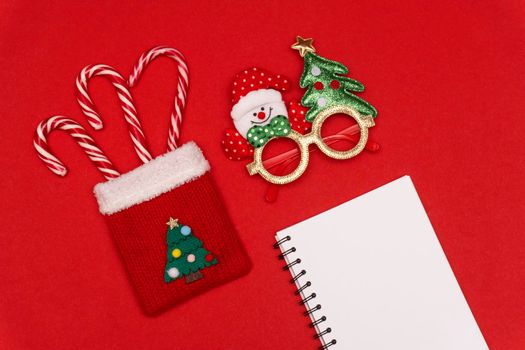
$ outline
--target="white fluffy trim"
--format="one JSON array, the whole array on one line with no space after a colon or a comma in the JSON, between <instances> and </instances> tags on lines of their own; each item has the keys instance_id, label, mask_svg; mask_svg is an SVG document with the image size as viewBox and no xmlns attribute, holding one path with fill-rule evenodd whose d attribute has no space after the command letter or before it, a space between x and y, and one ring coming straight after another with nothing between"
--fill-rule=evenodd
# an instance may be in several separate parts
<instances>
[{"instance_id":1,"label":"white fluffy trim","mask_svg":"<svg viewBox=\"0 0 525 350\"><path fill-rule=\"evenodd\" d=\"M272 89L258 89L250 92L239 100L233 107L231 111L231 116L233 120L240 119L244 114L253 109L259 106L264 104L282 101L282 96L280 92L276 90Z\"/></svg>"},{"instance_id":2,"label":"white fluffy trim","mask_svg":"<svg viewBox=\"0 0 525 350\"><path fill-rule=\"evenodd\" d=\"M193 142L188 142L175 150L161 156L129 172L109 181L95 185L94 192L99 205L99 209L102 214L109 215L126 209L135 205L152 199L199 177L210 170L210 166L197 145Z\"/></svg>"}]
</instances>

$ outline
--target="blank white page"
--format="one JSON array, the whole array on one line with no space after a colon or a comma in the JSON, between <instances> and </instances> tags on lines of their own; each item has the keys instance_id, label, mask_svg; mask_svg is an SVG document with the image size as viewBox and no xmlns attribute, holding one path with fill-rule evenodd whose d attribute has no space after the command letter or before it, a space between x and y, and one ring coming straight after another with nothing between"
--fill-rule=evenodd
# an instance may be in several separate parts
<instances>
[{"instance_id":1,"label":"blank white page","mask_svg":"<svg viewBox=\"0 0 525 350\"><path fill-rule=\"evenodd\" d=\"M293 276L305 269L307 274L298 279L298 287L311 280L311 286L303 290L303 298L315 292L317 297L308 303L308 309L320 303L322 308L312 314L314 320L326 315L327 320L319 325L320 332L330 326L332 332L323 337L323 342L338 341L329 350L487 350L487 346L456 280L410 178L406 176L341 205L277 233L277 241L289 235L291 239L281 245L282 252L294 247L296 251L286 256L288 263L300 258L302 262L290 268Z\"/></svg>"}]
</instances>

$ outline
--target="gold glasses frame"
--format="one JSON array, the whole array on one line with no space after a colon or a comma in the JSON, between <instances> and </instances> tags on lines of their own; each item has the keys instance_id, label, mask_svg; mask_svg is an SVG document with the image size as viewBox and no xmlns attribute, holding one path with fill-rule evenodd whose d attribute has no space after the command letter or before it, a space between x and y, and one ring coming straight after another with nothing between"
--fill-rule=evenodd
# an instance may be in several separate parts
<instances>
[{"instance_id":1,"label":"gold glasses frame","mask_svg":"<svg viewBox=\"0 0 525 350\"><path fill-rule=\"evenodd\" d=\"M364 116L354 109L348 106L342 105L336 105L323 110L317 115L312 123L312 129L310 133L303 135L293 130L286 136L282 136L292 140L298 145L300 153L300 160L296 169L289 174L281 176L272 174L264 167L262 157L263 152L265 145L254 150L254 161L246 166L248 171L251 176L258 174L270 183L282 185L292 182L299 178L305 171L308 165L309 159L309 145L314 144L326 155L331 158L340 160L354 157L360 153L364 149L368 139L368 129L375 125L374 120L372 116ZM331 148L324 142L321 136L321 128L326 119L335 114L345 114L353 118L359 127L360 131L360 139L352 149L345 151L338 151Z\"/></svg>"}]
</instances>

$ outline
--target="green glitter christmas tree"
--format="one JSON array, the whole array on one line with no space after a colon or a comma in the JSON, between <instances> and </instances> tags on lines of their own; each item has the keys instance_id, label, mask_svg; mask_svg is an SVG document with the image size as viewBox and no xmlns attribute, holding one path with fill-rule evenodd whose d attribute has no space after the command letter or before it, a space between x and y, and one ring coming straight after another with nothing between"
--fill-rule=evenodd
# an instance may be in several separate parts
<instances>
[{"instance_id":1,"label":"green glitter christmas tree","mask_svg":"<svg viewBox=\"0 0 525 350\"><path fill-rule=\"evenodd\" d=\"M304 59L304 67L300 82L302 88L308 88L301 101L302 105L310 108L305 117L307 121L312 122L316 115L321 111L326 108L337 105L346 105L356 110L364 116L370 116L375 117L378 111L370 104L352 93L353 92L362 92L364 88L363 84L358 81L345 76L348 72L347 67L338 62L326 59L314 53L315 51L312 45L312 39L304 39L297 36L297 41L291 48L298 50L300 54Z\"/></svg>"}]
</instances>

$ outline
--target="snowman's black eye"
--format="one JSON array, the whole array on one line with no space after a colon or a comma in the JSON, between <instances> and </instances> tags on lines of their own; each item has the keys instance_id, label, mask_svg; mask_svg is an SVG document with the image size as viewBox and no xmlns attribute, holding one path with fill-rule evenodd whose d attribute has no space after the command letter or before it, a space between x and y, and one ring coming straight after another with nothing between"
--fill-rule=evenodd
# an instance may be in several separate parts
<instances>
[{"instance_id":1,"label":"snowman's black eye","mask_svg":"<svg viewBox=\"0 0 525 350\"><path fill-rule=\"evenodd\" d=\"M257 114L258 113L253 113L253 116L256 116Z\"/></svg>"},{"instance_id":2,"label":"snowman's black eye","mask_svg":"<svg viewBox=\"0 0 525 350\"><path fill-rule=\"evenodd\" d=\"M261 111L264 111L264 107L261 107Z\"/></svg>"}]
</instances>

